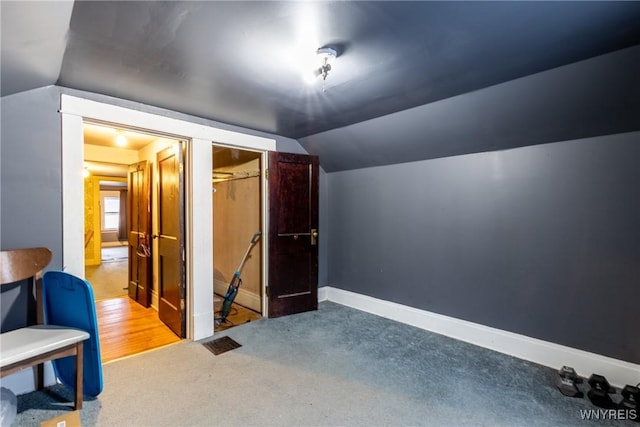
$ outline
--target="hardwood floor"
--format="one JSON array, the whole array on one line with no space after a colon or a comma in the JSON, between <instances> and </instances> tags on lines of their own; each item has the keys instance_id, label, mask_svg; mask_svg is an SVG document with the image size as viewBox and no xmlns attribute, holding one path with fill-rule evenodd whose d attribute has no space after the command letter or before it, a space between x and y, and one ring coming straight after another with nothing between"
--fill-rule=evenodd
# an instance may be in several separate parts
<instances>
[{"instance_id":1,"label":"hardwood floor","mask_svg":"<svg viewBox=\"0 0 640 427\"><path fill-rule=\"evenodd\" d=\"M127 297L117 298L97 301L96 305L102 362L106 363L124 357L130 356L181 341L166 325L159 320L157 312L151 308L145 308ZM215 327L215 333L220 331L261 318L260 314L237 304L233 304L227 318L227 322ZM223 298L217 295L214 301L214 309L217 316L222 306Z\"/></svg>"},{"instance_id":2,"label":"hardwood floor","mask_svg":"<svg viewBox=\"0 0 640 427\"><path fill-rule=\"evenodd\" d=\"M96 305L102 362L104 363L181 341L166 325L159 320L157 312L151 308L145 308L133 301L127 297L97 301Z\"/></svg>"}]
</instances>

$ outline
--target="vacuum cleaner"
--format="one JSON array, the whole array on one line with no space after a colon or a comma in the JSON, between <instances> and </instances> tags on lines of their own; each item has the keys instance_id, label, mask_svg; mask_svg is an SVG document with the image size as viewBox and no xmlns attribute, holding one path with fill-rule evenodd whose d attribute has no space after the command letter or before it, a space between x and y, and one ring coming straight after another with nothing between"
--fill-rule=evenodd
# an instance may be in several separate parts
<instances>
[{"instance_id":1,"label":"vacuum cleaner","mask_svg":"<svg viewBox=\"0 0 640 427\"><path fill-rule=\"evenodd\" d=\"M225 295L220 316L215 319L215 326L219 326L220 324L225 323L232 304L238 292L238 289L242 282L240 275L242 269L251 250L261 236L261 232L259 231L254 234L246 251L242 259L231 280Z\"/></svg>"}]
</instances>

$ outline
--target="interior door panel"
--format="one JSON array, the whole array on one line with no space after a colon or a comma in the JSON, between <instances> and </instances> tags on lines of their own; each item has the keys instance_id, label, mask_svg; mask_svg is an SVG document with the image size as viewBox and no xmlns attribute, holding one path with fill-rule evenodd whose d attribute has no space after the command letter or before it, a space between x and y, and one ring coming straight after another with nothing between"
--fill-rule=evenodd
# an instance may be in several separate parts
<instances>
[{"instance_id":1,"label":"interior door panel","mask_svg":"<svg viewBox=\"0 0 640 427\"><path fill-rule=\"evenodd\" d=\"M287 153L269 152L269 256L268 305L269 317L275 317L317 309L318 253L318 156L313 156Z\"/></svg>"}]
</instances>

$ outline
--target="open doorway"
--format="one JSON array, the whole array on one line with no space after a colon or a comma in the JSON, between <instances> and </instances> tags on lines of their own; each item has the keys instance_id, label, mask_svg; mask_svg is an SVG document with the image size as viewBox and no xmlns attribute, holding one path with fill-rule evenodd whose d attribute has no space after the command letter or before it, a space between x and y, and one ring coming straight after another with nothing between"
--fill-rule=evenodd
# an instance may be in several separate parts
<instances>
[{"instance_id":1,"label":"open doorway","mask_svg":"<svg viewBox=\"0 0 640 427\"><path fill-rule=\"evenodd\" d=\"M162 180L172 173L168 181L182 181L182 168L176 164L172 171L158 165L167 151L181 154L184 144L179 140L156 134L85 121L83 125L85 174L85 276L94 289L100 334L102 358L105 362L145 351L178 341L185 333L166 322L167 309L162 310L165 272L159 266L159 240L151 237L167 237L159 211L167 212L167 204L176 201L175 217L167 218L172 223L184 224L183 217L179 214L184 196L183 188L170 188L172 198L162 197L163 191L168 185L163 185ZM143 178L139 173L132 176L131 169L141 164L147 165ZM184 275L180 274L175 286L184 286ZM171 239L183 240L182 232ZM180 309L180 301L171 305ZM145 294L146 298L138 298L138 294ZM149 219L141 222L143 214Z\"/></svg>"},{"instance_id":2,"label":"open doorway","mask_svg":"<svg viewBox=\"0 0 640 427\"><path fill-rule=\"evenodd\" d=\"M122 176L122 165L110 164L99 162L86 162L87 171L85 179L85 202L86 206L85 221L85 277L92 285L96 301L125 296L128 270L127 223L127 183L126 174Z\"/></svg>"},{"instance_id":3,"label":"open doorway","mask_svg":"<svg viewBox=\"0 0 640 427\"><path fill-rule=\"evenodd\" d=\"M262 192L261 174L263 161L261 152L214 145L212 163L213 223L214 312L217 319L224 317L222 322L216 322L214 330L219 331L259 319L263 314L263 245L256 244L256 236L263 235L262 201L264 196ZM238 290L229 309L222 315L227 290L234 279L234 275L239 275L240 279Z\"/></svg>"}]
</instances>

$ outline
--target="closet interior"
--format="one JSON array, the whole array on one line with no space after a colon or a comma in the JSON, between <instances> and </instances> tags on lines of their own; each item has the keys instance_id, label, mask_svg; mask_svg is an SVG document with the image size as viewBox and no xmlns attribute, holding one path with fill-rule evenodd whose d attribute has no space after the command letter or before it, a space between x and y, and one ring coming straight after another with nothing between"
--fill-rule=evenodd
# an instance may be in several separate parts
<instances>
[{"instance_id":1,"label":"closet interior","mask_svg":"<svg viewBox=\"0 0 640 427\"><path fill-rule=\"evenodd\" d=\"M262 230L261 201L262 196L261 185L261 153L214 145L212 178L213 194L213 257L214 279L214 310L217 318L222 306L224 296L234 275L240 264L255 233ZM252 247L240 273L241 283L226 321L214 329L219 330L261 318L263 307L262 282L262 244L259 242Z\"/></svg>"}]
</instances>

